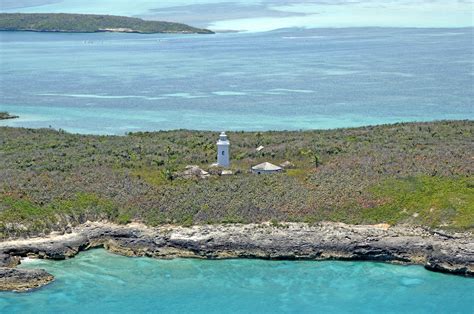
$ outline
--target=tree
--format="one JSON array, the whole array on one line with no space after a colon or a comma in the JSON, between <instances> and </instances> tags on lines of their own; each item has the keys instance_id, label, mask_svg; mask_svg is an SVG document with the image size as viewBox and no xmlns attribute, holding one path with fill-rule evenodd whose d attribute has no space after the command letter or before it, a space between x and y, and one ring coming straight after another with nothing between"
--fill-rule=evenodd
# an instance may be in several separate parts
<instances>
[{"instance_id":1,"label":"tree","mask_svg":"<svg viewBox=\"0 0 474 314\"><path fill-rule=\"evenodd\" d=\"M168 168L165 168L162 172L165 179L171 181L174 179L173 170L171 168L167 167Z\"/></svg>"},{"instance_id":2,"label":"tree","mask_svg":"<svg viewBox=\"0 0 474 314\"><path fill-rule=\"evenodd\" d=\"M315 165L316 168L318 168L320 164L320 159L319 155L318 155L315 153L312 154L313 161Z\"/></svg>"}]
</instances>

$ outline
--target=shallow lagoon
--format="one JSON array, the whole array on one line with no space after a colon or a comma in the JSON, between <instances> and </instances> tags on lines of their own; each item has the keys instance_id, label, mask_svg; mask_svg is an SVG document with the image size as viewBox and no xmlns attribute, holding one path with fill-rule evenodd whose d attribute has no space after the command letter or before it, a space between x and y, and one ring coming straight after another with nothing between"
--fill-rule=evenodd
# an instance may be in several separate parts
<instances>
[{"instance_id":1,"label":"shallow lagoon","mask_svg":"<svg viewBox=\"0 0 474 314\"><path fill-rule=\"evenodd\" d=\"M445 119L474 119L474 47L472 43L474 28L438 29L353 28L349 29L288 29L269 32L186 36L122 34L66 34L0 33L0 111L7 111L21 116L19 120L2 121L0 125L62 128L68 131L81 133L120 134L131 131L187 128L213 130L267 130L335 128L407 121L421 121Z\"/></svg>"},{"instance_id":2,"label":"shallow lagoon","mask_svg":"<svg viewBox=\"0 0 474 314\"><path fill-rule=\"evenodd\" d=\"M59 262L39 260L34 260L21 266L30 268L37 267L45 268L56 276L57 281L37 291L24 294L12 293L0 293L0 313L120 313L148 312L203 313L316 313L473 313L472 294L474 290L474 279L430 272L419 266L402 266L379 263L326 261L321 262L301 261L229 260L214 261L190 259L158 260L147 258L131 258L114 255L103 250L92 250L81 254L73 259Z\"/></svg>"}]
</instances>

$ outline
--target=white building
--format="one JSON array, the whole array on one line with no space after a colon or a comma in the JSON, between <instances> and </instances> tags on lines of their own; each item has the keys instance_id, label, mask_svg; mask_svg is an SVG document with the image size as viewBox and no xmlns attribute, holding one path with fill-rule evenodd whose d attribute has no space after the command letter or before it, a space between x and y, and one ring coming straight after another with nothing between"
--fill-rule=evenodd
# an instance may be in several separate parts
<instances>
[{"instance_id":1,"label":"white building","mask_svg":"<svg viewBox=\"0 0 474 314\"><path fill-rule=\"evenodd\" d=\"M224 167L226 168L230 166L230 143L225 132L222 132L219 137L219 139L217 142L217 162L218 166Z\"/></svg>"},{"instance_id":2,"label":"white building","mask_svg":"<svg viewBox=\"0 0 474 314\"><path fill-rule=\"evenodd\" d=\"M282 172L283 169L280 167L275 165L268 162L263 162L265 163L262 163L252 167L252 173L257 174L266 174Z\"/></svg>"}]
</instances>

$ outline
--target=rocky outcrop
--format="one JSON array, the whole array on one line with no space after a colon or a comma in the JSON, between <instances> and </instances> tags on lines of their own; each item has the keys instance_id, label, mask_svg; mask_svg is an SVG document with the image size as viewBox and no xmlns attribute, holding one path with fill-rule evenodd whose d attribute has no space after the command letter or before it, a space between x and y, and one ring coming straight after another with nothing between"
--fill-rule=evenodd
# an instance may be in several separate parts
<instances>
[{"instance_id":1,"label":"rocky outcrop","mask_svg":"<svg viewBox=\"0 0 474 314\"><path fill-rule=\"evenodd\" d=\"M0 252L0 267L9 267L9 268L17 266L20 262L20 257L7 254L1 254Z\"/></svg>"},{"instance_id":2,"label":"rocky outcrop","mask_svg":"<svg viewBox=\"0 0 474 314\"><path fill-rule=\"evenodd\" d=\"M334 223L323 223L311 225L301 223L267 224L253 224L215 225L186 227L168 226L153 228L138 224L123 226L100 223L89 223L74 229L71 234L58 235L47 238L8 241L0 243L0 254L16 257L24 257L29 256L59 260L72 257L81 251L94 247L104 247L114 253L129 256L145 256L159 258L189 257L213 259L230 258L251 258L296 260L300 259L311 260L334 259L380 261L396 263L420 264L431 270L467 276L474 276L474 239L471 233L448 234L416 227L379 225L369 226Z\"/></svg>"},{"instance_id":3,"label":"rocky outcrop","mask_svg":"<svg viewBox=\"0 0 474 314\"><path fill-rule=\"evenodd\" d=\"M13 119L19 118L19 116L9 114L8 112L0 112L0 120Z\"/></svg>"},{"instance_id":4,"label":"rocky outcrop","mask_svg":"<svg viewBox=\"0 0 474 314\"><path fill-rule=\"evenodd\" d=\"M0 268L0 291L15 291L22 292L41 287L49 283L54 280L54 276L48 273L44 270L36 269L32 270L9 268Z\"/></svg>"}]
</instances>

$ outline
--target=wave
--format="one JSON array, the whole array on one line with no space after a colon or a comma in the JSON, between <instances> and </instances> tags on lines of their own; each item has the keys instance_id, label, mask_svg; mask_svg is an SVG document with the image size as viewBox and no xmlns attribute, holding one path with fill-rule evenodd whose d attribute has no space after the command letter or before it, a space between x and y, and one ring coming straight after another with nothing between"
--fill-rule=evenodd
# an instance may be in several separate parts
<instances>
[{"instance_id":1,"label":"wave","mask_svg":"<svg viewBox=\"0 0 474 314\"><path fill-rule=\"evenodd\" d=\"M83 98L104 99L136 99L155 100L159 100L166 99L166 97L153 97L134 95L107 95L85 94L71 94L51 93L42 93L36 95L41 96L57 96L62 97Z\"/></svg>"}]
</instances>

